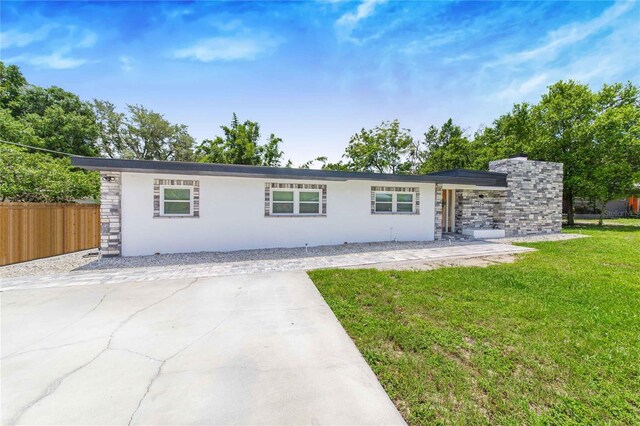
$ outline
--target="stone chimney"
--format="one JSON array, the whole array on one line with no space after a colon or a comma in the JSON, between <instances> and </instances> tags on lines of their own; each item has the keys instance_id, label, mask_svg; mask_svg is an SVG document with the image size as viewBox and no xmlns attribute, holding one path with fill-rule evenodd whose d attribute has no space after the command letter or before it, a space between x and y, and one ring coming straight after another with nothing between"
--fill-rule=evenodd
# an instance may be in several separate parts
<instances>
[{"instance_id":1,"label":"stone chimney","mask_svg":"<svg viewBox=\"0 0 640 426\"><path fill-rule=\"evenodd\" d=\"M510 158L490 162L488 170L507 174L507 188L504 209L504 224L506 236L509 237L536 234L556 233L561 231L562 221L563 165L559 163L529 160L525 154L519 154Z\"/></svg>"}]
</instances>

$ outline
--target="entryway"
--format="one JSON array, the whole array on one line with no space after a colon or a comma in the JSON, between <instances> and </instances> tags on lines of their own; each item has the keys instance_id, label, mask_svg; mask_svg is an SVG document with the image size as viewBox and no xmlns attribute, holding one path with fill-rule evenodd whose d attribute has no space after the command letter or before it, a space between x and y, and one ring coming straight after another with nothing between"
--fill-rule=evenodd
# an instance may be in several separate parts
<instances>
[{"instance_id":1,"label":"entryway","mask_svg":"<svg viewBox=\"0 0 640 426\"><path fill-rule=\"evenodd\" d=\"M442 233L452 233L456 232L455 221L455 190L451 189L443 189L442 192L442 201L443 205L442 214Z\"/></svg>"}]
</instances>

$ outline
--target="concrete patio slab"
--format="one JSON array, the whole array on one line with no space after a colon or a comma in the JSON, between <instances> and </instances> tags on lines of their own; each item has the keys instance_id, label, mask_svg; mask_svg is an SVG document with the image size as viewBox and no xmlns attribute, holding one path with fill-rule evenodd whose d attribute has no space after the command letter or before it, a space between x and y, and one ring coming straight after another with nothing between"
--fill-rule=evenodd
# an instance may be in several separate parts
<instances>
[{"instance_id":1,"label":"concrete patio slab","mask_svg":"<svg viewBox=\"0 0 640 426\"><path fill-rule=\"evenodd\" d=\"M404 422L355 346L304 272L276 273L200 278L196 277L85 286L68 286L64 279L50 281L48 287L1 292L1 424L400 424Z\"/></svg>"}]
</instances>

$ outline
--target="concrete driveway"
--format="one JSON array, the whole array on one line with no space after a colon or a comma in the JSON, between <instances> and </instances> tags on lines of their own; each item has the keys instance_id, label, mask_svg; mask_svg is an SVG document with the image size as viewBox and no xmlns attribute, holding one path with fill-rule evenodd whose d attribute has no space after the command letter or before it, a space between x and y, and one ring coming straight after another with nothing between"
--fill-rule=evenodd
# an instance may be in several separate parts
<instances>
[{"instance_id":1,"label":"concrete driveway","mask_svg":"<svg viewBox=\"0 0 640 426\"><path fill-rule=\"evenodd\" d=\"M3 424L400 424L404 423L372 372L304 272L282 272L277 273L70 286L64 282L47 288L12 290L1 292L1 420Z\"/></svg>"}]
</instances>

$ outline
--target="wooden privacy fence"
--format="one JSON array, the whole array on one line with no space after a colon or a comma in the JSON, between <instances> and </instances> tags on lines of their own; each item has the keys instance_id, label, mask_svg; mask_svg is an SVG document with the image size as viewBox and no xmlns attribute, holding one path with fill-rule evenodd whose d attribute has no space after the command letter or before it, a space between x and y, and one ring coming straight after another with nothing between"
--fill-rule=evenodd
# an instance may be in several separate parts
<instances>
[{"instance_id":1,"label":"wooden privacy fence","mask_svg":"<svg viewBox=\"0 0 640 426\"><path fill-rule=\"evenodd\" d=\"M90 204L36 203L25 203L3 202L0 206L0 265L4 265L73 252L98 247L100 242L100 205Z\"/></svg>"}]
</instances>

